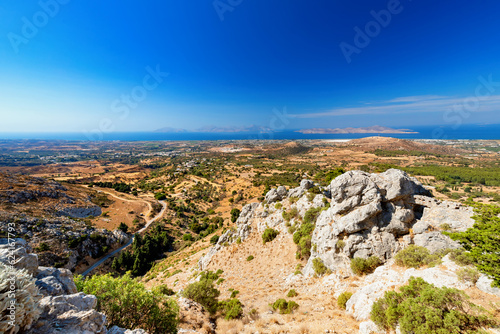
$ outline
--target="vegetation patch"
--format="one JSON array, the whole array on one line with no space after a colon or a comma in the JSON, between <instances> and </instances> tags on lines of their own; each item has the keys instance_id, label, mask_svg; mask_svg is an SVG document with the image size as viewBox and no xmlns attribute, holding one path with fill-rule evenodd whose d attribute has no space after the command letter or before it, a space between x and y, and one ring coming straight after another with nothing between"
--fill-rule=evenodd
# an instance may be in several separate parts
<instances>
[{"instance_id":1,"label":"vegetation patch","mask_svg":"<svg viewBox=\"0 0 500 334\"><path fill-rule=\"evenodd\" d=\"M460 242L467 252L466 255L479 271L493 278L493 285L500 288L500 266L497 264L500 263L500 207L493 205L480 204L468 200L467 204L474 206L477 215L473 216L476 222L473 227L464 232L452 233L448 234L451 238Z\"/></svg>"},{"instance_id":2,"label":"vegetation patch","mask_svg":"<svg viewBox=\"0 0 500 334\"><path fill-rule=\"evenodd\" d=\"M296 302L292 301L287 301L284 299L277 299L271 306L274 311L278 310L280 314L288 314L293 313L293 311L297 309L299 306Z\"/></svg>"},{"instance_id":3,"label":"vegetation patch","mask_svg":"<svg viewBox=\"0 0 500 334\"><path fill-rule=\"evenodd\" d=\"M468 301L468 296L460 290L443 287L438 288L420 278L411 277L407 286L400 287L400 292L390 291L386 292L384 296L373 304L371 312L371 320L375 322L379 328L386 330L394 330L399 323L401 333L434 333L438 334L445 333L480 333L483 327L494 326L497 322L487 314L485 310Z\"/></svg>"},{"instance_id":4,"label":"vegetation patch","mask_svg":"<svg viewBox=\"0 0 500 334\"><path fill-rule=\"evenodd\" d=\"M75 283L79 291L96 296L98 301L96 310L105 313L109 327L116 326L132 329L141 328L145 330L149 333L177 333L178 315L178 307L174 300L170 298L160 289L153 289L153 291L149 291L140 283L134 280L131 276L127 274L121 277L115 278L108 274L104 275L93 275L92 277L85 279L81 276L75 276Z\"/></svg>"},{"instance_id":5,"label":"vegetation patch","mask_svg":"<svg viewBox=\"0 0 500 334\"><path fill-rule=\"evenodd\" d=\"M431 254L427 248L420 246L413 245L409 245L408 247L398 252L395 257L395 261L397 265L405 267L418 268L425 265L433 266L440 263L441 258L446 254L440 253Z\"/></svg>"},{"instance_id":6,"label":"vegetation patch","mask_svg":"<svg viewBox=\"0 0 500 334\"><path fill-rule=\"evenodd\" d=\"M293 240L297 247L297 258L309 258L311 254L311 246L312 233L314 230L315 226L311 223L304 222L300 227L293 235Z\"/></svg>"},{"instance_id":7,"label":"vegetation patch","mask_svg":"<svg viewBox=\"0 0 500 334\"><path fill-rule=\"evenodd\" d=\"M315 272L316 275L320 276L331 273L331 269L330 271L324 264L323 261L319 258L314 258L313 261L313 268Z\"/></svg>"},{"instance_id":8,"label":"vegetation patch","mask_svg":"<svg viewBox=\"0 0 500 334\"><path fill-rule=\"evenodd\" d=\"M351 261L351 265L350 265L353 272L357 275L362 275L372 273L376 268L382 264L382 262L379 258L375 256L372 256L367 259L361 258L353 258Z\"/></svg>"},{"instance_id":9,"label":"vegetation patch","mask_svg":"<svg viewBox=\"0 0 500 334\"><path fill-rule=\"evenodd\" d=\"M340 294L337 300L337 305L342 309L346 309L346 304L353 294L352 292L347 292L347 291Z\"/></svg>"},{"instance_id":10,"label":"vegetation patch","mask_svg":"<svg viewBox=\"0 0 500 334\"><path fill-rule=\"evenodd\" d=\"M262 236L262 239L264 244L273 240L278 236L279 232L279 231L276 230L271 228L266 228Z\"/></svg>"}]
</instances>

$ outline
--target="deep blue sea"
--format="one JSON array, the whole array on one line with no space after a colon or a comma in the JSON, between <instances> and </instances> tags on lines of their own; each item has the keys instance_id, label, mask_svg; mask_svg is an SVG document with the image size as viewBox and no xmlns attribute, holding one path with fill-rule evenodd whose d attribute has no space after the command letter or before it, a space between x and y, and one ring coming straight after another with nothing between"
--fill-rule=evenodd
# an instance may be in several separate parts
<instances>
[{"instance_id":1,"label":"deep blue sea","mask_svg":"<svg viewBox=\"0 0 500 334\"><path fill-rule=\"evenodd\" d=\"M83 133L0 133L0 139L18 139L61 140L79 141L84 140L127 141L189 141L212 140L252 140L256 139L269 140L325 139L353 139L379 135L375 134L304 134L291 130L266 133L251 133L247 132L233 133L201 133L197 132L175 133L143 132L116 132L106 133L90 136ZM406 126L397 128L408 128L419 133L414 134L379 134L382 136L407 139L500 139L500 124L493 125L462 125L455 129L444 126Z\"/></svg>"}]
</instances>

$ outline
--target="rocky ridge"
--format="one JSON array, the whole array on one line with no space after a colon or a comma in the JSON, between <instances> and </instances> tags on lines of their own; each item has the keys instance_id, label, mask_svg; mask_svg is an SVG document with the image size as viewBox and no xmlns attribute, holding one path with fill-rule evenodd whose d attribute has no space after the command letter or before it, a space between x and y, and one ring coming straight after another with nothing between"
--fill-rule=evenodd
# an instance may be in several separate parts
<instances>
[{"instance_id":1,"label":"rocky ridge","mask_svg":"<svg viewBox=\"0 0 500 334\"><path fill-rule=\"evenodd\" d=\"M406 284L411 276L419 277L439 287L445 286L463 290L474 288L488 298L500 298L500 289L491 287L491 279L481 274L476 284L459 280L457 273L460 268L446 256L440 266L420 269L404 269L395 265L393 258L398 251L412 244L425 247L432 253L460 246L441 232L444 228L463 232L474 225L472 208L456 203L434 199L418 180L399 170L392 169L380 174L371 174L360 171L347 172L333 180L328 187L320 188L322 193L314 195L308 190L319 185L304 179L299 187L290 189L283 187L270 190L266 195L264 202L248 204L243 209L235 229L227 231L199 262L199 269L215 268L211 262L224 263L224 258L218 257L219 252L226 256L235 251L220 252L239 239L243 241L255 234L261 234L268 226L279 231L277 247L281 250L280 240L291 237L287 230L291 226L299 226L305 213L312 208L322 208L313 230L311 244L311 256L301 273L291 273L285 278L281 288L286 291L292 287L308 294L330 293L336 298L345 291L355 292L347 304L347 310L360 324L360 333L378 332L374 323L368 320L372 304L388 290ZM350 262L353 257L367 258L373 255L379 257L384 264L369 275L356 278L358 288L353 291L349 278L355 276L350 267ZM315 274L312 261L317 258L332 272L321 278L317 285L312 279ZM295 207L299 214L288 222L283 217L283 212Z\"/></svg>"},{"instance_id":2,"label":"rocky ridge","mask_svg":"<svg viewBox=\"0 0 500 334\"><path fill-rule=\"evenodd\" d=\"M32 254L28 244L22 239L12 239L10 244L4 239L0 239L0 262L8 266L13 254L15 259L14 270L25 272L33 276L39 294L32 297L38 300L39 310L37 319L24 332L28 334L41 334L60 333L83 334L103 333L108 334L146 334L142 329L128 330L114 326L108 330L106 326L106 316L102 313L96 311L97 300L95 296L77 292L72 273L68 269L47 267L39 267L37 254ZM9 329L8 333L15 333L18 331ZM12 242L16 243L12 248ZM0 270L6 270L2 266ZM18 313L23 314L19 309Z\"/></svg>"}]
</instances>

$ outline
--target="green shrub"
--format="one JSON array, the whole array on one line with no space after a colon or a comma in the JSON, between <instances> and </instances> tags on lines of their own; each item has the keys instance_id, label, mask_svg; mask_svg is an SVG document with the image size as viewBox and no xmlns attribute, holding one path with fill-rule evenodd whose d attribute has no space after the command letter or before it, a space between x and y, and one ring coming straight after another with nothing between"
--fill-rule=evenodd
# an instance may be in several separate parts
<instances>
[{"instance_id":1,"label":"green shrub","mask_svg":"<svg viewBox=\"0 0 500 334\"><path fill-rule=\"evenodd\" d=\"M285 209L282 213L282 216L284 220L288 222L289 221L292 219L297 217L298 213L298 209L295 207L294 207L289 210L291 211L285 211Z\"/></svg>"},{"instance_id":2,"label":"green shrub","mask_svg":"<svg viewBox=\"0 0 500 334\"><path fill-rule=\"evenodd\" d=\"M271 241L275 239L279 233L280 232L276 230L271 228L266 228L262 236L262 239L264 244Z\"/></svg>"},{"instance_id":3,"label":"green shrub","mask_svg":"<svg viewBox=\"0 0 500 334\"><path fill-rule=\"evenodd\" d=\"M193 241L193 238L191 234L189 233L187 233L183 235L182 239L185 241Z\"/></svg>"},{"instance_id":4,"label":"green shrub","mask_svg":"<svg viewBox=\"0 0 500 334\"><path fill-rule=\"evenodd\" d=\"M121 222L118 227L118 230L120 230L124 232L125 233L129 232L128 231L128 227L125 223Z\"/></svg>"},{"instance_id":5,"label":"green shrub","mask_svg":"<svg viewBox=\"0 0 500 334\"><path fill-rule=\"evenodd\" d=\"M162 285L161 285L154 287L152 291L158 293L163 294L167 296L171 296L175 294L176 293L165 284L164 284Z\"/></svg>"},{"instance_id":6,"label":"green shrub","mask_svg":"<svg viewBox=\"0 0 500 334\"><path fill-rule=\"evenodd\" d=\"M444 223L440 225L440 229L444 231L448 231L451 230L451 226L448 223Z\"/></svg>"},{"instance_id":7,"label":"green shrub","mask_svg":"<svg viewBox=\"0 0 500 334\"><path fill-rule=\"evenodd\" d=\"M299 198L294 196L290 197L289 200L290 204L293 204L297 202Z\"/></svg>"},{"instance_id":8,"label":"green shrub","mask_svg":"<svg viewBox=\"0 0 500 334\"><path fill-rule=\"evenodd\" d=\"M178 315L178 308L174 300L168 297L164 293L157 291L149 291L140 283L134 280L131 276L127 274L121 277L115 278L108 274L104 275L93 275L92 277L85 279L81 276L75 276L75 283L79 290L87 294L91 294L97 296L97 311L105 313L107 318L108 326L117 326L130 329L141 328L145 330L149 333L177 333Z\"/></svg>"},{"instance_id":9,"label":"green shrub","mask_svg":"<svg viewBox=\"0 0 500 334\"><path fill-rule=\"evenodd\" d=\"M215 235L211 237L210 242L212 244L216 244L218 242L219 238L219 236L217 235Z\"/></svg>"},{"instance_id":10,"label":"green shrub","mask_svg":"<svg viewBox=\"0 0 500 334\"><path fill-rule=\"evenodd\" d=\"M458 248L460 249L455 249L449 252L450 256L449 254L451 260L455 262L457 264L463 266L471 265L474 263L473 262L468 252L467 252L462 248Z\"/></svg>"},{"instance_id":11,"label":"green shrub","mask_svg":"<svg viewBox=\"0 0 500 334\"><path fill-rule=\"evenodd\" d=\"M340 251L341 249L342 251L345 246L345 241L341 240L338 240L336 244L336 248Z\"/></svg>"},{"instance_id":12,"label":"green shrub","mask_svg":"<svg viewBox=\"0 0 500 334\"><path fill-rule=\"evenodd\" d=\"M386 330L394 330L399 323L402 333L428 334L463 333L479 333L483 327L495 325L495 321L487 315L483 309L469 302L466 294L460 290L443 287L438 288L420 278L411 277L407 286L400 287L400 293L393 291L387 291L384 296L373 304L371 312L371 320L375 322L379 328Z\"/></svg>"},{"instance_id":13,"label":"green shrub","mask_svg":"<svg viewBox=\"0 0 500 334\"><path fill-rule=\"evenodd\" d=\"M480 273L474 268L460 268L456 273L460 281L467 281L476 284L480 276Z\"/></svg>"},{"instance_id":14,"label":"green shrub","mask_svg":"<svg viewBox=\"0 0 500 334\"><path fill-rule=\"evenodd\" d=\"M346 309L346 304L353 294L354 293L350 292L344 291L346 292L341 293L338 298L337 301L337 305L342 309Z\"/></svg>"},{"instance_id":15,"label":"green shrub","mask_svg":"<svg viewBox=\"0 0 500 334\"><path fill-rule=\"evenodd\" d=\"M297 243L297 258L309 258L311 253L311 241L312 237L311 236L313 231L316 226L309 222L304 222L300 227L293 235L293 240L296 245Z\"/></svg>"},{"instance_id":16,"label":"green shrub","mask_svg":"<svg viewBox=\"0 0 500 334\"><path fill-rule=\"evenodd\" d=\"M316 275L321 276L325 274L331 273L331 271L324 265L323 261L319 258L314 258L313 261L313 268L316 274Z\"/></svg>"},{"instance_id":17,"label":"green shrub","mask_svg":"<svg viewBox=\"0 0 500 334\"><path fill-rule=\"evenodd\" d=\"M230 213L231 217L231 222L235 223L239 216L241 212L239 209L235 208L233 208Z\"/></svg>"},{"instance_id":18,"label":"green shrub","mask_svg":"<svg viewBox=\"0 0 500 334\"><path fill-rule=\"evenodd\" d=\"M292 298L298 296L298 293L294 290L296 289L292 289L287 293L287 297Z\"/></svg>"},{"instance_id":19,"label":"green shrub","mask_svg":"<svg viewBox=\"0 0 500 334\"><path fill-rule=\"evenodd\" d=\"M319 207L317 208L311 208L306 211L304 215L304 222L307 223L315 224L316 221L323 208Z\"/></svg>"},{"instance_id":20,"label":"green shrub","mask_svg":"<svg viewBox=\"0 0 500 334\"><path fill-rule=\"evenodd\" d=\"M238 237L236 241L237 244L241 244L242 240L241 242L241 237Z\"/></svg>"},{"instance_id":21,"label":"green shrub","mask_svg":"<svg viewBox=\"0 0 500 334\"><path fill-rule=\"evenodd\" d=\"M493 285L500 287L500 266L497 264L500 263L500 245L498 239L500 228L500 207L493 205L480 204L471 200L466 203L475 207L476 215L473 216L475 223L473 227L464 232L453 233L449 234L452 239L459 241L468 253L467 255L479 271L489 276L493 279Z\"/></svg>"},{"instance_id":22,"label":"green shrub","mask_svg":"<svg viewBox=\"0 0 500 334\"><path fill-rule=\"evenodd\" d=\"M239 300L233 297L230 297L233 299L226 300L219 303L219 309L221 310L222 314L226 320L230 320L239 318L241 317L243 313L242 304Z\"/></svg>"},{"instance_id":23,"label":"green shrub","mask_svg":"<svg viewBox=\"0 0 500 334\"><path fill-rule=\"evenodd\" d=\"M281 209L283 205L281 204L283 203L279 203L279 202L275 204L275 209L279 210L280 209Z\"/></svg>"},{"instance_id":24,"label":"green shrub","mask_svg":"<svg viewBox=\"0 0 500 334\"><path fill-rule=\"evenodd\" d=\"M38 247L35 249L40 252L48 251L50 250L50 246L47 243L43 242L41 243L40 243Z\"/></svg>"},{"instance_id":25,"label":"green shrub","mask_svg":"<svg viewBox=\"0 0 500 334\"><path fill-rule=\"evenodd\" d=\"M218 308L218 300L217 300L220 295L220 291L216 289L213 282L216 278L211 278L216 276L207 275L210 277L202 275L200 281L189 284L186 288L183 293L184 297L191 299L197 302L203 306L209 313L213 315L217 312Z\"/></svg>"},{"instance_id":26,"label":"green shrub","mask_svg":"<svg viewBox=\"0 0 500 334\"><path fill-rule=\"evenodd\" d=\"M439 263L443 253L431 254L427 248L420 246L413 245L409 245L408 247L398 252L395 257L395 261L397 265L407 267L418 268L424 265L434 266Z\"/></svg>"},{"instance_id":27,"label":"green shrub","mask_svg":"<svg viewBox=\"0 0 500 334\"><path fill-rule=\"evenodd\" d=\"M231 297L231 299L236 297L239 293L239 291L237 290L233 290L231 293L230 299Z\"/></svg>"},{"instance_id":28,"label":"green shrub","mask_svg":"<svg viewBox=\"0 0 500 334\"><path fill-rule=\"evenodd\" d=\"M254 258L254 256L253 255L249 255L246 260L249 261L253 260Z\"/></svg>"},{"instance_id":29,"label":"green shrub","mask_svg":"<svg viewBox=\"0 0 500 334\"><path fill-rule=\"evenodd\" d=\"M372 256L367 259L359 258L353 258L351 261L351 265L350 265L352 270L356 275L360 275L372 273L376 268L382 264L382 262L379 258L375 256Z\"/></svg>"},{"instance_id":30,"label":"green shrub","mask_svg":"<svg viewBox=\"0 0 500 334\"><path fill-rule=\"evenodd\" d=\"M289 314L299 307L299 306L296 302L292 301L287 301L284 299L277 299L272 305L272 307L274 311L278 310L280 314Z\"/></svg>"}]
</instances>

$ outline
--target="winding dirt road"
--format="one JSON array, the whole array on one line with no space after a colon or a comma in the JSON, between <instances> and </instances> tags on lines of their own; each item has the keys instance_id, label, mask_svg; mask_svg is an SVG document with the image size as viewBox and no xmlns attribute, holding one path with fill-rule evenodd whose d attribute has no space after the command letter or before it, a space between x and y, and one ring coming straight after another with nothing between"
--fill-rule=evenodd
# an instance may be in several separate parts
<instances>
[{"instance_id":1,"label":"winding dirt road","mask_svg":"<svg viewBox=\"0 0 500 334\"><path fill-rule=\"evenodd\" d=\"M135 233L128 242L119 248L106 255L88 268L80 275L85 276L91 272L98 267L108 259L112 257L130 245L131 245L135 237ZM162 206L162 210L154 217L147 221L144 227L137 231L136 233L141 233L145 231L152 223L161 217L164 213L167 207L166 203L163 201L159 201ZM119 197L107 191L98 190L105 193L117 199L131 202L135 200L128 199ZM149 211L147 215L152 211L152 205L148 201L142 200L144 202L149 206Z\"/></svg>"}]
</instances>

